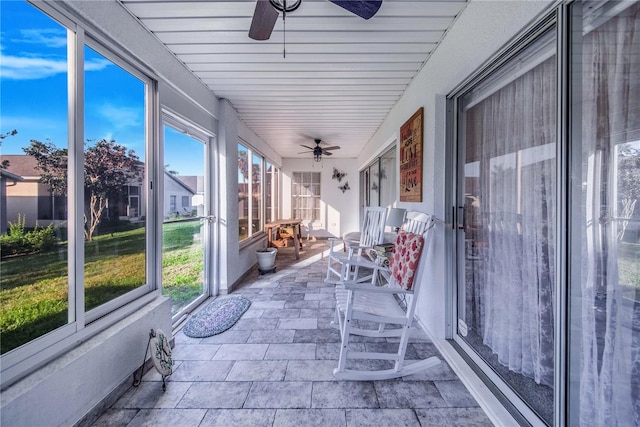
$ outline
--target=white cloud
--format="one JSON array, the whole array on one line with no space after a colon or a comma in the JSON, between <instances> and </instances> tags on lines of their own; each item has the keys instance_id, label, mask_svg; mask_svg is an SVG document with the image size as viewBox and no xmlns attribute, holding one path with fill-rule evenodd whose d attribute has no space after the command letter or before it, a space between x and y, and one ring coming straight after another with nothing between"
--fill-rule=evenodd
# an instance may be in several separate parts
<instances>
[{"instance_id":1,"label":"white cloud","mask_svg":"<svg viewBox=\"0 0 640 427\"><path fill-rule=\"evenodd\" d=\"M52 58L29 56L16 56L0 54L0 78L20 80L30 80L46 78L58 74L67 72L67 62L66 58ZM85 62L85 71L95 71L102 70L113 63L105 59L95 59Z\"/></svg>"},{"instance_id":2,"label":"white cloud","mask_svg":"<svg viewBox=\"0 0 640 427\"><path fill-rule=\"evenodd\" d=\"M3 78L23 80L46 78L61 73L67 72L67 63L65 59L52 59L32 57L25 57L5 55L1 55L0 59L2 66L0 70L0 76Z\"/></svg>"},{"instance_id":3,"label":"white cloud","mask_svg":"<svg viewBox=\"0 0 640 427\"><path fill-rule=\"evenodd\" d=\"M62 29L44 28L46 29L23 29L19 31L23 38L14 38L10 41L25 43L42 45L53 48L67 47L67 40L66 31Z\"/></svg>"},{"instance_id":4,"label":"white cloud","mask_svg":"<svg viewBox=\"0 0 640 427\"><path fill-rule=\"evenodd\" d=\"M84 66L85 71L99 71L111 65L113 65L113 63L107 59L101 58L97 58L99 59L94 59L86 60Z\"/></svg>"},{"instance_id":5,"label":"white cloud","mask_svg":"<svg viewBox=\"0 0 640 427\"><path fill-rule=\"evenodd\" d=\"M141 122L142 116L142 112L139 108L124 106L117 106L109 103L105 103L98 108L99 113L112 124L115 129L120 129L138 126Z\"/></svg>"}]
</instances>

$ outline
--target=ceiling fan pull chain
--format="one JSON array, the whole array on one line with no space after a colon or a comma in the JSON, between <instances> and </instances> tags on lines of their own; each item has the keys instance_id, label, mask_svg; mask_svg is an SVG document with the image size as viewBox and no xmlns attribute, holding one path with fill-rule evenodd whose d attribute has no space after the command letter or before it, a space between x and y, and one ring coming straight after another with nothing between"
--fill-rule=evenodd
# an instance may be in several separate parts
<instances>
[{"instance_id":1,"label":"ceiling fan pull chain","mask_svg":"<svg viewBox=\"0 0 640 427\"><path fill-rule=\"evenodd\" d=\"M286 11L287 9L286 4L286 0L283 0L284 7L283 8L283 58L286 58Z\"/></svg>"}]
</instances>

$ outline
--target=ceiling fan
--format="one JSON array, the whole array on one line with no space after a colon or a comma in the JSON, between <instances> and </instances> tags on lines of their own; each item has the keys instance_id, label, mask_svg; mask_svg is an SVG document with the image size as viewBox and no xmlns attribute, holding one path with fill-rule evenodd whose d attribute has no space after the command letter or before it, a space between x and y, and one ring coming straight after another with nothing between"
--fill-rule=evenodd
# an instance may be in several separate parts
<instances>
[{"instance_id":1,"label":"ceiling fan","mask_svg":"<svg viewBox=\"0 0 640 427\"><path fill-rule=\"evenodd\" d=\"M329 156L333 154L330 150L340 149L340 146L320 147L321 139L314 139L316 146L312 147L305 145L301 144L301 146L310 150L309 151L302 152L298 154L308 153L309 152L313 153L315 163L316 162L320 162L322 154Z\"/></svg>"},{"instance_id":2,"label":"ceiling fan","mask_svg":"<svg viewBox=\"0 0 640 427\"><path fill-rule=\"evenodd\" d=\"M270 37L280 12L282 12L284 21L287 13L295 11L301 4L303 0L257 0L255 9L249 33L250 38L256 40L266 40ZM369 19L375 15L381 6L383 0L327 0L364 19Z\"/></svg>"}]
</instances>

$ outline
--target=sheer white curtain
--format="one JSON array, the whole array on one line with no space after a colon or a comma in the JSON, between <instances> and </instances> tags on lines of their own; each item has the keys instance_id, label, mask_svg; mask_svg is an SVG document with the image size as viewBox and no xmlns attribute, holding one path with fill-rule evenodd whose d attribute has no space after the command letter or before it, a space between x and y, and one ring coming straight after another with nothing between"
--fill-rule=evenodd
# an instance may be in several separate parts
<instances>
[{"instance_id":1,"label":"sheer white curtain","mask_svg":"<svg viewBox=\"0 0 640 427\"><path fill-rule=\"evenodd\" d=\"M542 384L553 385L553 365L554 229L556 202L555 128L556 124L556 58L552 57L537 65L521 76L468 110L469 126L467 133L475 147L474 160L480 160L479 197L482 207L481 226L486 244L481 250L481 261L475 286L481 300L479 329L484 343L498 356L499 362L514 372L523 374Z\"/></svg>"},{"instance_id":2,"label":"sheer white curtain","mask_svg":"<svg viewBox=\"0 0 640 427\"><path fill-rule=\"evenodd\" d=\"M582 148L583 215L582 232L582 278L580 282L581 310L580 322L581 342L579 416L580 424L597 426L640 425L640 289L621 282L619 267L618 210L615 185L618 172L616 168L617 145L640 140L640 2L614 16L584 35L582 58L583 77L582 82ZM640 261L629 260L637 266Z\"/></svg>"}]
</instances>

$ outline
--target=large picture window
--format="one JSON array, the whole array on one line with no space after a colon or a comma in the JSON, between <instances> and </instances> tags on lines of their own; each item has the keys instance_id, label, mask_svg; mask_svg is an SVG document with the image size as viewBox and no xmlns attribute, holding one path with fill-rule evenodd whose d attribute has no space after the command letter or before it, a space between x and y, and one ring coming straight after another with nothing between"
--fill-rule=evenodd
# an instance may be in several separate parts
<instances>
[{"instance_id":1,"label":"large picture window","mask_svg":"<svg viewBox=\"0 0 640 427\"><path fill-rule=\"evenodd\" d=\"M265 223L269 223L274 221L279 218L279 204L278 206L279 198L279 170L276 166L269 162L266 162L265 166L266 170L265 181Z\"/></svg>"},{"instance_id":2,"label":"large picture window","mask_svg":"<svg viewBox=\"0 0 640 427\"><path fill-rule=\"evenodd\" d=\"M146 163L145 112L145 83L94 48L85 45L84 103L85 107L84 188L85 291L85 308L90 310L146 284L146 201L138 204L137 199L128 197L129 187L144 188ZM113 262L118 262L120 268L114 269ZM93 69L93 64L101 64L97 69ZM133 207L129 202L136 202ZM146 191L142 195L145 200Z\"/></svg>"},{"instance_id":3,"label":"large picture window","mask_svg":"<svg viewBox=\"0 0 640 427\"><path fill-rule=\"evenodd\" d=\"M117 50L94 39L79 26L71 25L72 31L26 1L0 2L2 25L2 57L0 75L2 90L0 116L2 144L0 219L0 325L3 381L20 375L24 360L45 348L54 349L71 336L81 333L97 319L102 319L152 290L147 265L147 249L152 239L147 230L147 212L151 196L147 174L154 168L146 162L151 139L149 103L155 98L151 79L116 54ZM45 3L35 3L40 7L49 10Z\"/></svg>"},{"instance_id":4,"label":"large picture window","mask_svg":"<svg viewBox=\"0 0 640 427\"><path fill-rule=\"evenodd\" d=\"M0 317L1 353L5 354L68 323L70 311L68 286L67 209L67 195L65 190L68 174L68 165L62 157L68 152L68 82L67 29L24 1L0 2L3 59L0 63L0 84L2 88L0 115L2 150L0 174L2 188L0 254ZM43 172L39 167L39 158L57 160L51 166L59 191L41 179ZM44 58L56 67L21 66L21 60ZM46 102L39 102L38 108L33 108L33 98L43 93L47 93ZM33 29L48 36L39 39Z\"/></svg>"},{"instance_id":5,"label":"large picture window","mask_svg":"<svg viewBox=\"0 0 640 427\"><path fill-rule=\"evenodd\" d=\"M321 191L321 172L293 172L292 189L292 209L294 218L310 221L320 221Z\"/></svg>"},{"instance_id":6,"label":"large picture window","mask_svg":"<svg viewBox=\"0 0 640 427\"><path fill-rule=\"evenodd\" d=\"M238 143L238 206L239 228L239 240L242 241L263 230L265 222L270 222L272 218L276 218L278 213L277 197L279 185L279 170L256 151Z\"/></svg>"}]
</instances>

